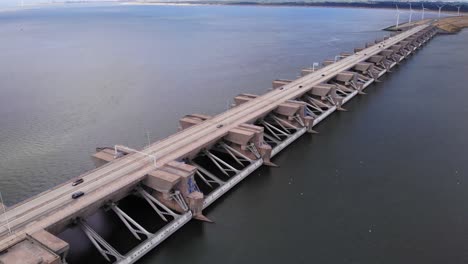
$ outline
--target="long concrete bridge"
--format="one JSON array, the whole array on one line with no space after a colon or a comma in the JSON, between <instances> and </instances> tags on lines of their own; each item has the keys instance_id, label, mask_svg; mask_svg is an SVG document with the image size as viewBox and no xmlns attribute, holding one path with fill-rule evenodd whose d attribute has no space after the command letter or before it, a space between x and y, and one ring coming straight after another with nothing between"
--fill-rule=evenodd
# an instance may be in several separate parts
<instances>
[{"instance_id":1,"label":"long concrete bridge","mask_svg":"<svg viewBox=\"0 0 468 264\"><path fill-rule=\"evenodd\" d=\"M235 103L229 110L215 116L197 114L187 115L180 120L180 128L178 132L143 149L137 150L118 145L99 149L93 156L98 168L9 208L0 217L0 263L65 263L70 244L55 236L71 225L78 225L105 259L115 263L133 263L192 219L209 221L202 211L261 165L276 166L270 159L306 132L314 133L313 127L336 110L343 110L344 104L358 94L364 94L365 89L396 65L412 54L438 32L431 24L423 24L355 49L353 53L342 53L333 60L325 61L319 66L302 70L301 77L295 80L275 80L271 90L263 95L242 94L234 98ZM119 252L88 225L86 219L102 207L112 210L128 229L141 243L129 252ZM119 207L118 201L129 195L140 196L166 224L157 233L151 233ZM73 198L72 194L82 196Z\"/></svg>"}]
</instances>

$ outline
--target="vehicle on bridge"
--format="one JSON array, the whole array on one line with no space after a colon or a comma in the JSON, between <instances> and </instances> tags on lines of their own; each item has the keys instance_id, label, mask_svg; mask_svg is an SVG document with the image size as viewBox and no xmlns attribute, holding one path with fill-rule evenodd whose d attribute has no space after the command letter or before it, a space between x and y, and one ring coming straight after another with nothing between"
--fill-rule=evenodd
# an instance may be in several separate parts
<instances>
[{"instance_id":1,"label":"vehicle on bridge","mask_svg":"<svg viewBox=\"0 0 468 264\"><path fill-rule=\"evenodd\" d=\"M84 195L84 192L80 191L78 192L76 192L72 194L72 198L75 199L76 199Z\"/></svg>"},{"instance_id":2,"label":"vehicle on bridge","mask_svg":"<svg viewBox=\"0 0 468 264\"><path fill-rule=\"evenodd\" d=\"M76 180L72 183L72 186L76 186L84 182L85 181L81 178Z\"/></svg>"}]
</instances>

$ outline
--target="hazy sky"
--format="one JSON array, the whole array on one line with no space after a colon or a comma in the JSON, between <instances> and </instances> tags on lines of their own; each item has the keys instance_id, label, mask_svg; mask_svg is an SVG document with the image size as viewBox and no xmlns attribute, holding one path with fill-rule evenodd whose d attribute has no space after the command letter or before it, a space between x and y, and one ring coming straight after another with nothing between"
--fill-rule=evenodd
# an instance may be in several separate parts
<instances>
[{"instance_id":1,"label":"hazy sky","mask_svg":"<svg viewBox=\"0 0 468 264\"><path fill-rule=\"evenodd\" d=\"M22 0L0 0L0 7L12 7L19 6ZM47 2L52 2L53 0L23 0L25 4L35 4ZM364 0L328 0L331 1L337 2L344 1L342 2L359 1L366 1ZM313 0L281 0L281 2L294 1L315 1ZM186 0L158 0L160 1L188 1ZM99 1L97 0L81 0L84 1L90 1L88 2ZM460 2L467 2L468 4L468 0L457 0ZM259 1L257 0L247 0L250 1ZM447 2L447 0L443 0L441 1ZM187 0L190 1L197 1L195 0ZM62 1L60 0L54 0L56 1ZM433 1L429 0L429 1L433 2L437 1ZM317 0L320 1L325 1L323 0ZM223 1L227 1L229 0L225 0ZM452 1L454 0L450 0L448 1ZM280 0L275 0L278 1ZM415 1L417 0L412 0Z\"/></svg>"},{"instance_id":2,"label":"hazy sky","mask_svg":"<svg viewBox=\"0 0 468 264\"><path fill-rule=\"evenodd\" d=\"M21 0L0 0L0 7L11 7L18 6L21 4ZM35 4L47 2L51 2L54 0L23 0L24 4ZM81 0L84 1L91 1L89 2L96 1L97 0ZM55 1L59 1L61 0L57 0Z\"/></svg>"}]
</instances>

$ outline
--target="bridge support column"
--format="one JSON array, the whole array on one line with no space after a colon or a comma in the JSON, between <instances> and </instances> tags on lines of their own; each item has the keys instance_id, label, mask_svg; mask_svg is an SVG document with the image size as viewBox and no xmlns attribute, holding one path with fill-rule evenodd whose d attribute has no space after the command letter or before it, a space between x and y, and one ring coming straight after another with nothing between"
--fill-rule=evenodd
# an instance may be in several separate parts
<instances>
[{"instance_id":1,"label":"bridge support column","mask_svg":"<svg viewBox=\"0 0 468 264\"><path fill-rule=\"evenodd\" d=\"M218 144L218 149L222 152L229 154L236 162L244 167L246 162L251 163L255 160L262 158L265 165L274 166L274 164L270 162L271 145L265 144L264 137L264 127L259 126L248 123L244 123L235 128L230 130L228 134Z\"/></svg>"},{"instance_id":2,"label":"bridge support column","mask_svg":"<svg viewBox=\"0 0 468 264\"><path fill-rule=\"evenodd\" d=\"M69 250L69 244L61 239L45 230L39 230L29 235L31 239L33 239L39 243L59 256L61 257L62 263L66 263L66 260L65 260Z\"/></svg>"},{"instance_id":3,"label":"bridge support column","mask_svg":"<svg viewBox=\"0 0 468 264\"><path fill-rule=\"evenodd\" d=\"M35 239L31 236L27 234L26 238L2 251L0 254L0 263L5 264L20 264L29 263L54 264L66 264L65 259L60 255L55 253L53 249L39 241Z\"/></svg>"}]
</instances>

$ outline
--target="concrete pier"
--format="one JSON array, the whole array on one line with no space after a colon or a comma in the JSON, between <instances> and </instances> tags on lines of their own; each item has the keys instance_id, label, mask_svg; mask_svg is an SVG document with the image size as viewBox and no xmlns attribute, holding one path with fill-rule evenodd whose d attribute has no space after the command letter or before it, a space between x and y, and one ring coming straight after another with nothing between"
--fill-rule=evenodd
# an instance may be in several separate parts
<instances>
[{"instance_id":1,"label":"concrete pier","mask_svg":"<svg viewBox=\"0 0 468 264\"><path fill-rule=\"evenodd\" d=\"M364 95L369 86L421 47L438 32L431 24L421 24L389 37L366 44L364 48L355 48L353 53L342 53L333 60L324 61L319 67L302 69L300 78L293 80L274 80L270 91L262 95L244 93L236 96L232 108L215 116L200 114L189 114L179 120L179 132L139 150L120 145L99 148L93 156L97 168L59 186L7 209L5 215L0 216L0 263L65 263L69 245L54 235L72 225L78 225L103 257L111 262L120 263L134 263L146 253L158 245L192 219L209 221L202 211L262 165L275 166L273 157L301 136L308 132L313 134L316 125L337 110L345 110L345 104L356 96ZM142 242L129 252L119 252L86 223L86 217L103 207L110 208L134 237ZM149 232L119 207L118 201L130 195L138 195L167 224L155 233Z\"/></svg>"}]
</instances>

